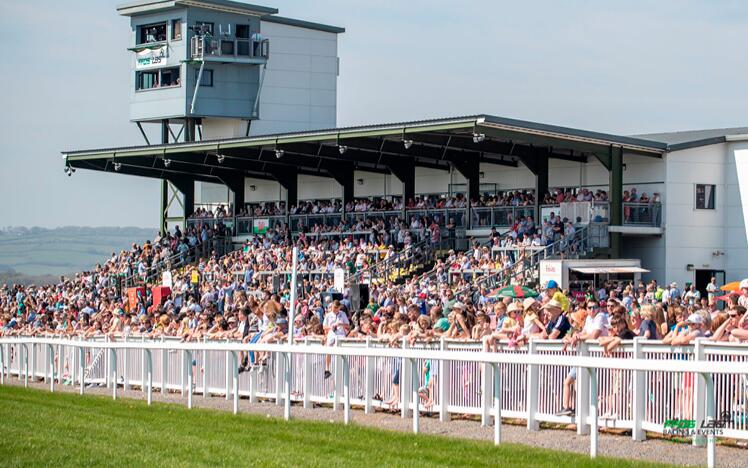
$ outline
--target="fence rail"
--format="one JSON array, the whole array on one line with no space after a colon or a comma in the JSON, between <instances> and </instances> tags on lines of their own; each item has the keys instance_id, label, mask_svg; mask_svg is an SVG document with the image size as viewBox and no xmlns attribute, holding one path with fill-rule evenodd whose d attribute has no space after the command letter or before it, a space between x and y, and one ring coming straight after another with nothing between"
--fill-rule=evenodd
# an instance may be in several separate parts
<instances>
[{"instance_id":1,"label":"fence rail","mask_svg":"<svg viewBox=\"0 0 748 468\"><path fill-rule=\"evenodd\" d=\"M350 420L350 404L362 405L367 413L390 399L397 401L403 417L412 416L414 432L418 432L419 411L433 411L445 422L455 413L479 415L484 426L495 422L495 441L500 442L500 417L525 419L529 430L538 430L540 422L575 423L579 434L591 434L591 456L597 453L596 435L599 427L630 429L635 440L644 440L646 431L664 433L667 420L688 419L725 422L719 435L693 438L696 445L708 444L708 462L713 466L715 454L715 436L748 440L748 346L699 340L693 346L673 347L654 341L635 340L625 342L612 357L604 357L597 343L583 343L574 351L565 349L559 340L533 341L525 348L510 348L503 342L499 353L482 352L480 343L444 340L394 348L372 340L339 340L335 346L323 346L309 339L298 345L258 345L211 341L186 343L171 339L151 340L136 337L113 342L101 337L88 341L53 338L0 338L1 382L13 374L25 380L43 378L54 392L55 382L80 386L81 395L89 384L107 385L116 399L118 388L140 387L150 403L154 385L163 392L180 391L191 408L193 394L220 395L233 400L233 410L237 413L239 397L270 399L286 405L286 416L290 417L290 402L333 404L334 409L344 406L346 422ZM576 368L575 416L558 416L564 383ZM268 366L242 374L237 371L243 352L268 352ZM332 379L323 379L325 355L333 356Z\"/></svg>"}]
</instances>

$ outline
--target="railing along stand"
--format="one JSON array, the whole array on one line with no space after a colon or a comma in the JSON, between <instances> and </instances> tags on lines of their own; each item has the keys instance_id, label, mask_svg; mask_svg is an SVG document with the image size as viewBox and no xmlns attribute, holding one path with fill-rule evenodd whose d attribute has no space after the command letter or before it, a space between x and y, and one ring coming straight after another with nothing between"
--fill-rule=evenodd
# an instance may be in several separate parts
<instances>
[{"instance_id":1,"label":"railing along stand","mask_svg":"<svg viewBox=\"0 0 748 468\"><path fill-rule=\"evenodd\" d=\"M589 377L589 389L590 393L589 397L590 423L590 458L597 458L598 446L598 385L596 368L586 368L586 373Z\"/></svg>"},{"instance_id":2,"label":"railing along stand","mask_svg":"<svg viewBox=\"0 0 748 468\"><path fill-rule=\"evenodd\" d=\"M187 367L186 371L187 377L186 388L187 386L187 405L188 409L191 409L193 405L193 381L194 377L193 372L193 367L192 363L193 359L192 352L189 350L185 350L183 357Z\"/></svg>"},{"instance_id":3,"label":"railing along stand","mask_svg":"<svg viewBox=\"0 0 748 468\"><path fill-rule=\"evenodd\" d=\"M147 399L147 403L149 407L152 403L153 374L153 364L152 351L149 349L144 349L145 372L143 373L144 377L147 376L146 384L142 388L146 389Z\"/></svg>"},{"instance_id":4,"label":"railing along stand","mask_svg":"<svg viewBox=\"0 0 748 468\"><path fill-rule=\"evenodd\" d=\"M372 356L367 356L365 359L365 414L371 414L373 411L373 406L372 402L374 389L374 382L376 359ZM366 338L366 348L371 348L371 339L368 335Z\"/></svg>"},{"instance_id":5,"label":"railing along stand","mask_svg":"<svg viewBox=\"0 0 748 468\"><path fill-rule=\"evenodd\" d=\"M501 442L501 410L502 404L501 373L498 364L492 363L490 366L492 371L493 381L493 396L494 418L494 444L498 446Z\"/></svg>"},{"instance_id":6,"label":"railing along stand","mask_svg":"<svg viewBox=\"0 0 748 468\"><path fill-rule=\"evenodd\" d=\"M309 409L313 407L311 403L312 381L312 355L308 354L303 354L303 365L304 369L303 382L303 407ZM304 345L309 347L309 342L308 337L304 337Z\"/></svg>"},{"instance_id":7,"label":"railing along stand","mask_svg":"<svg viewBox=\"0 0 748 468\"><path fill-rule=\"evenodd\" d=\"M587 418L590 405L589 380L588 374L579 366L576 370L576 422L578 435L585 435L589 434L590 428ZM586 342L579 342L577 345L577 355L582 356L586 356L589 354Z\"/></svg>"},{"instance_id":8,"label":"railing along stand","mask_svg":"<svg viewBox=\"0 0 748 468\"><path fill-rule=\"evenodd\" d=\"M342 377L343 383L344 416L344 424L349 425L351 416L350 399L350 379L349 356L341 356Z\"/></svg>"},{"instance_id":9,"label":"railing along stand","mask_svg":"<svg viewBox=\"0 0 748 468\"><path fill-rule=\"evenodd\" d=\"M706 399L706 414L705 421L708 423L715 420L715 403L714 382L712 374L706 373L700 373L700 379L705 387ZM716 467L716 438L714 433L712 433L707 435L707 464L708 468L712 468Z\"/></svg>"},{"instance_id":10,"label":"railing along stand","mask_svg":"<svg viewBox=\"0 0 748 468\"><path fill-rule=\"evenodd\" d=\"M238 373L238 365L239 365L237 353L236 351L231 351L232 373L233 401L233 405L232 409L234 414L238 414L239 410L239 396Z\"/></svg>"},{"instance_id":11,"label":"railing along stand","mask_svg":"<svg viewBox=\"0 0 748 468\"><path fill-rule=\"evenodd\" d=\"M449 377L451 361L441 360L438 363L439 368L437 380L438 392L440 400L440 411L439 418L441 422L446 422L450 420L450 414L448 410L450 397L449 390ZM447 344L446 339L442 336L440 340L440 351L447 351Z\"/></svg>"},{"instance_id":12,"label":"railing along stand","mask_svg":"<svg viewBox=\"0 0 748 468\"><path fill-rule=\"evenodd\" d=\"M112 348L110 351L110 364L111 374L112 396L113 400L116 400L117 396L117 358L116 349Z\"/></svg>"},{"instance_id":13,"label":"railing along stand","mask_svg":"<svg viewBox=\"0 0 748 468\"><path fill-rule=\"evenodd\" d=\"M55 352L54 345L48 344L47 346L48 356L47 363L49 371L49 376L50 392L54 392L54 376L55 368L54 364L55 358Z\"/></svg>"},{"instance_id":14,"label":"railing along stand","mask_svg":"<svg viewBox=\"0 0 748 468\"><path fill-rule=\"evenodd\" d=\"M79 379L80 389L79 391L80 395L84 395L85 383L85 349L82 345L78 348L79 362Z\"/></svg>"},{"instance_id":15,"label":"railing along stand","mask_svg":"<svg viewBox=\"0 0 748 468\"><path fill-rule=\"evenodd\" d=\"M633 391L632 412L633 425L632 432L632 439L636 441L643 441L646 437L645 432L642 427L642 422L645 417L645 403L647 387L646 384L646 373L643 371L633 371L632 393ZM642 337L635 337L633 344L633 359L639 360L645 358L642 350Z\"/></svg>"},{"instance_id":16,"label":"railing along stand","mask_svg":"<svg viewBox=\"0 0 748 468\"><path fill-rule=\"evenodd\" d=\"M420 370L416 360L411 358L412 359L408 359L411 372L411 380L410 378L411 385L412 403L413 407L412 412L412 422L413 426L412 428L414 433L418 435L419 429L419 418L420 414L419 407L420 398L419 393L419 376Z\"/></svg>"},{"instance_id":17,"label":"railing along stand","mask_svg":"<svg viewBox=\"0 0 748 468\"><path fill-rule=\"evenodd\" d=\"M539 369L537 365L529 364L527 371L527 398L526 402L527 416L527 429L533 431L539 430L539 424L536 418L538 404L539 382ZM528 355L534 355L537 351L537 342L531 337L528 344Z\"/></svg>"},{"instance_id":18,"label":"railing along stand","mask_svg":"<svg viewBox=\"0 0 748 468\"><path fill-rule=\"evenodd\" d=\"M401 365L400 372L400 382L401 404L401 418L405 419L410 416L410 397L411 393L409 385L411 380L410 359L400 358ZM401 343L402 345L402 349L407 349L408 345L407 342L407 338L403 337Z\"/></svg>"},{"instance_id":19,"label":"railing along stand","mask_svg":"<svg viewBox=\"0 0 748 468\"><path fill-rule=\"evenodd\" d=\"M694 378L693 399L692 403L693 407L693 419L698 422L705 420L705 405L707 398L711 398L712 394L707 394L705 399L706 386L705 388L705 379L701 378ZM694 361L705 361L703 338L696 338L694 345ZM694 435L692 439L692 445L703 447L706 443L706 438L702 435Z\"/></svg>"}]
</instances>

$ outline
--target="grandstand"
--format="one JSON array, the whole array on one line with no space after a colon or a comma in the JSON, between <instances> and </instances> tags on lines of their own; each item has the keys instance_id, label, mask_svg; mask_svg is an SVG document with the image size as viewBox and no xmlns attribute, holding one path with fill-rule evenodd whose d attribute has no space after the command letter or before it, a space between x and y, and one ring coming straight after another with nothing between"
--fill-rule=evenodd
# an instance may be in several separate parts
<instances>
[{"instance_id":1,"label":"grandstand","mask_svg":"<svg viewBox=\"0 0 748 468\"><path fill-rule=\"evenodd\" d=\"M522 420L532 432L547 424L567 424L590 438L591 456L597 456L599 429L621 430L638 442L652 434L687 437L696 445L708 445L709 463L715 463L717 437L732 444L748 440L748 310L748 279L730 287L725 280L748 277L745 264L727 263L718 255L702 258L712 245L689 249L689 236L668 235L684 207L678 191L697 174L684 175L676 185L669 177L700 149L735 155L731 131L676 142L669 136L624 136L505 118L487 114L347 127L336 127L337 36L343 28L280 17L275 9L226 0L143 0L118 7L119 13L130 18L132 30L131 119L142 131L144 146L63 151L66 174L79 169L158 179L162 185L160 234L56 284L32 286L5 285L0 295L0 376L81 388L140 389L150 404L153 390L181 393L191 408L193 395L226 397L239 412L239 399L275 401L290 419L292 402L310 409L315 402L343 410L348 423L352 404L371 411L399 411L418 433L420 415L431 414L445 422L458 413L495 426L495 443L501 442L502 417ZM719 431L672 432L672 420L716 424ZM697 208L711 210L715 184L695 184ZM277 100L290 80L303 91L281 106ZM575 260L580 264L549 277L548 264ZM158 125L162 141L151 144L143 125ZM738 259L748 245L730 245ZM688 247L690 256L671 260Z\"/></svg>"}]
</instances>

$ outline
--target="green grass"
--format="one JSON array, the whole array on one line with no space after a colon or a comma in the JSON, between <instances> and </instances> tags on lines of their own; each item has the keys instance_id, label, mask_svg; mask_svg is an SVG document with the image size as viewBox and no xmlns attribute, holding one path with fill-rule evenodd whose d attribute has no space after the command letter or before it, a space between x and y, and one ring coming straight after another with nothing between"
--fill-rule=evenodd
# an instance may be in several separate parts
<instances>
[{"instance_id":1,"label":"green grass","mask_svg":"<svg viewBox=\"0 0 748 468\"><path fill-rule=\"evenodd\" d=\"M227 412L197 409L189 410L181 406L155 403L151 408L139 400L121 400L114 402L109 398L58 393L4 386L0 390L0 459L3 466L76 466L87 465L148 466L282 466L543 466L642 466L641 462L601 458L593 461L586 456L508 444L496 448L489 442L452 439L438 436L416 435L339 424L296 420L292 422L249 415L235 416Z\"/></svg>"}]
</instances>

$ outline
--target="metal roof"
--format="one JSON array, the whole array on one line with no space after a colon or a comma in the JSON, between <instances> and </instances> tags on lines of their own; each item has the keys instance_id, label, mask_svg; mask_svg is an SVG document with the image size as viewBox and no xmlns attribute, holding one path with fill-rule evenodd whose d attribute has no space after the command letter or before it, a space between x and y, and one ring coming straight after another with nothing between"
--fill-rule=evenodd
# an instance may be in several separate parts
<instances>
[{"instance_id":1,"label":"metal roof","mask_svg":"<svg viewBox=\"0 0 748 468\"><path fill-rule=\"evenodd\" d=\"M184 177L200 181L220 182L239 177L269 178L278 180L293 174L305 174L337 177L342 171L358 170L385 173L392 173L410 165L445 170L465 164L485 163L516 167L520 161L530 167L543 158L563 159L578 162L586 162L590 156L607 154L614 148L621 148L625 152L659 157L668 150L666 143L480 114L446 118L367 125L214 140L99 149L63 151L67 164L80 168L111 172L117 168L121 173L158 178Z\"/></svg>"},{"instance_id":2,"label":"metal roof","mask_svg":"<svg viewBox=\"0 0 748 468\"><path fill-rule=\"evenodd\" d=\"M279 13L276 8L266 7L237 1L227 0L139 0L128 3L117 5L116 9L119 14L125 16L133 16L150 13L157 11L161 11L177 7L195 7L248 15L262 16Z\"/></svg>"},{"instance_id":3,"label":"metal roof","mask_svg":"<svg viewBox=\"0 0 748 468\"><path fill-rule=\"evenodd\" d=\"M341 27L306 21L273 15L263 16L261 21L265 21L309 29L338 34L345 32L345 28Z\"/></svg>"},{"instance_id":4,"label":"metal roof","mask_svg":"<svg viewBox=\"0 0 748 468\"><path fill-rule=\"evenodd\" d=\"M635 137L647 140L654 140L667 143L669 151L675 151L690 148L722 143L728 140L730 136L740 135L744 135L748 134L748 127L732 127L730 128L707 129L671 132L655 133L635 135Z\"/></svg>"}]
</instances>

